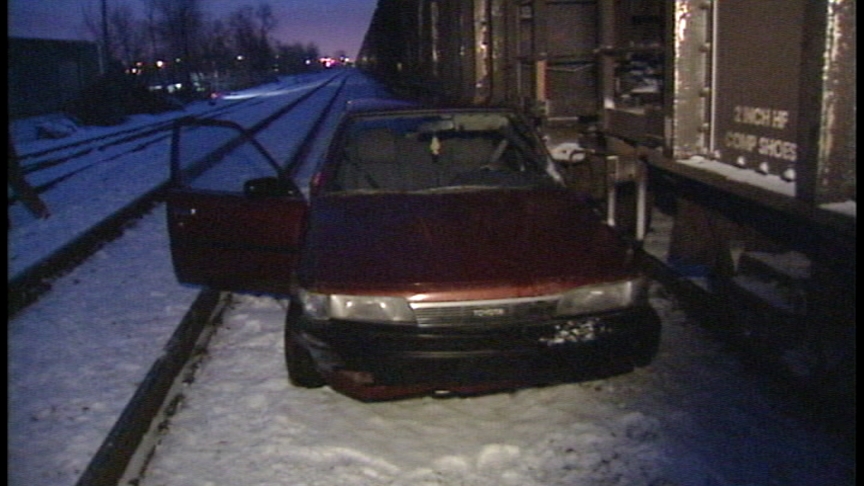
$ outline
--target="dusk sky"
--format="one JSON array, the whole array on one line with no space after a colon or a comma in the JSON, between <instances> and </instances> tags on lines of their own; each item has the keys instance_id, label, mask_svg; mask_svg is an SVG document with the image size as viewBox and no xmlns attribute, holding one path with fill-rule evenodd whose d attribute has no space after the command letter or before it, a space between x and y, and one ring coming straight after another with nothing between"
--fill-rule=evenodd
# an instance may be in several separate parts
<instances>
[{"instance_id":1,"label":"dusk sky","mask_svg":"<svg viewBox=\"0 0 864 486\"><path fill-rule=\"evenodd\" d=\"M317 45L321 54L330 55L342 50L352 58L356 57L372 16L377 0L266 0L273 8L279 23L273 37L285 43L301 42L305 44L311 42ZM84 11L100 13L101 0L8 0L8 32L11 37L90 40L83 25ZM200 0L205 14L215 18L224 17L244 5L257 6L260 0ZM109 8L119 3L127 3L137 9L142 8L143 0L107 0Z\"/></svg>"}]
</instances>

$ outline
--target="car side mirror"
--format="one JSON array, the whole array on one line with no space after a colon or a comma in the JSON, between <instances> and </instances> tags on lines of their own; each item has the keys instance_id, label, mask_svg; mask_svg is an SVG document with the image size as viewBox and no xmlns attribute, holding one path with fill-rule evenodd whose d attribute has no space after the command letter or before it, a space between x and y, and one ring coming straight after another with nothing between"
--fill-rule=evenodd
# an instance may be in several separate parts
<instances>
[{"instance_id":1,"label":"car side mirror","mask_svg":"<svg viewBox=\"0 0 864 486\"><path fill-rule=\"evenodd\" d=\"M298 195L299 191L291 181L280 179L276 177L263 177L247 180L244 184L244 195L251 198L272 197L288 197Z\"/></svg>"}]
</instances>

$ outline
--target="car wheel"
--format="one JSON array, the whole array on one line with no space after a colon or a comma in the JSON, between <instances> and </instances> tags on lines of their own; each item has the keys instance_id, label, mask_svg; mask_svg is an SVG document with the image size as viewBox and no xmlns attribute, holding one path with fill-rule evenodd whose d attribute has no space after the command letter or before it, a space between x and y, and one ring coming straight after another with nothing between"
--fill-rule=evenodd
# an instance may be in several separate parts
<instances>
[{"instance_id":1,"label":"car wheel","mask_svg":"<svg viewBox=\"0 0 864 486\"><path fill-rule=\"evenodd\" d=\"M660 336L659 335L647 335L640 339L633 345L632 356L632 362L635 367L644 367L649 365L657 355L660 342Z\"/></svg>"},{"instance_id":2,"label":"car wheel","mask_svg":"<svg viewBox=\"0 0 864 486\"><path fill-rule=\"evenodd\" d=\"M288 320L285 327L284 343L286 364L289 380L292 385L305 388L317 388L325 385L326 382L316 368L315 363L310 353L302 346L296 342L290 323L292 318L291 312L289 309Z\"/></svg>"}]
</instances>

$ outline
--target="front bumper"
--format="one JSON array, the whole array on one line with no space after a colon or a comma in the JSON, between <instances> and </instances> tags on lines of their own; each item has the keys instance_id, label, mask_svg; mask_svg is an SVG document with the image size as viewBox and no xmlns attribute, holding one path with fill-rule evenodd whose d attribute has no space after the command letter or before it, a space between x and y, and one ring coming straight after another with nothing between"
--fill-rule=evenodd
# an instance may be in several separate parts
<instances>
[{"instance_id":1,"label":"front bumper","mask_svg":"<svg viewBox=\"0 0 864 486\"><path fill-rule=\"evenodd\" d=\"M320 370L332 387L357 398L371 400L442 391L472 393L537 384L544 384L603 377L632 370L633 366L647 364L656 350L660 335L660 321L652 308L645 306L590 316L496 326L492 320L488 325L425 327L387 325L338 321L320 322L300 319L292 331L296 341L310 351Z\"/></svg>"}]
</instances>

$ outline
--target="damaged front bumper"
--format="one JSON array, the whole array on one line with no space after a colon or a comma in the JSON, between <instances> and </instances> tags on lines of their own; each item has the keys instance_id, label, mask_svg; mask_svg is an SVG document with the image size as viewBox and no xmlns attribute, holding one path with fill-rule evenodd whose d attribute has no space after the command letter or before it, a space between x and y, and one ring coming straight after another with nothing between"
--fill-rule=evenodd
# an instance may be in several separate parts
<instances>
[{"instance_id":1,"label":"damaged front bumper","mask_svg":"<svg viewBox=\"0 0 864 486\"><path fill-rule=\"evenodd\" d=\"M507 325L419 327L335 321L301 320L293 332L295 341L311 353L320 372L334 389L361 400L379 400L431 393L473 394L520 387L599 378L629 371L650 362L658 347L661 322L652 308L644 306L595 315Z\"/></svg>"}]
</instances>

